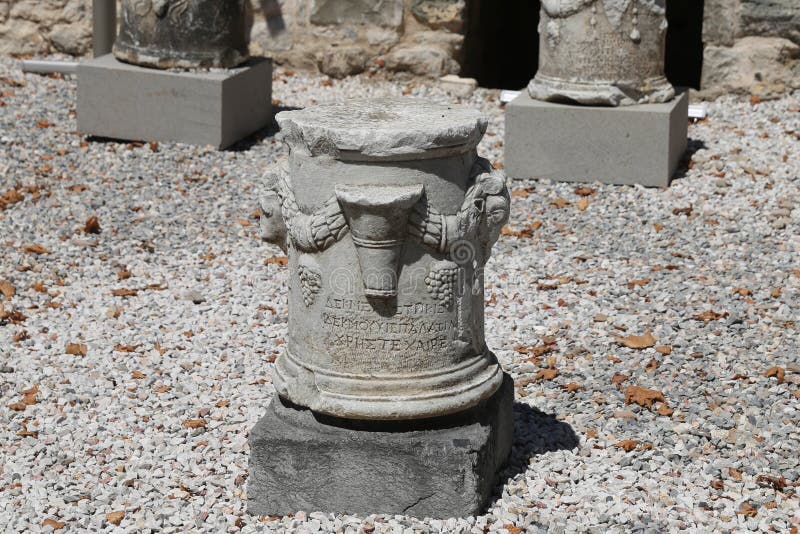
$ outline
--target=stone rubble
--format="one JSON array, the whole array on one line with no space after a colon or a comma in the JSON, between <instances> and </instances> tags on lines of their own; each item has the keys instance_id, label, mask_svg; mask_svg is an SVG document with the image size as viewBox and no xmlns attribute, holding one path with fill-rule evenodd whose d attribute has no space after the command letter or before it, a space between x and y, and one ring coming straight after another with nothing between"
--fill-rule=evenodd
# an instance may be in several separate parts
<instances>
[{"instance_id":1,"label":"stone rubble","mask_svg":"<svg viewBox=\"0 0 800 534\"><path fill-rule=\"evenodd\" d=\"M131 144L83 139L75 134L75 81L20 75L18 62L0 59L0 277L16 287L14 296L0 298L0 522L8 532L49 532L62 521L73 531L205 532L452 532L789 531L800 526L798 427L800 423L800 181L797 150L800 127L800 92L764 102L728 96L710 104L708 119L690 126L692 157L669 189L535 182L513 183L511 220L487 267L487 341L517 383L516 437L509 467L486 516L441 520L395 516L340 516L308 510L287 517L254 519L246 515L247 430L261 417L272 394L271 363L285 348L287 278L280 249L259 242L257 212L261 175L287 155L273 128L225 152L172 144ZM338 81L277 70L274 95L282 107L360 98L409 96L447 102L454 98L437 86L414 79L402 85L365 77ZM503 112L496 92L479 89L461 102L481 109L491 120L478 152L502 167ZM629 385L660 391L667 402L624 404ZM618 340L651 332L656 345L632 350ZM86 344L86 356L66 354L67 343ZM100 234L84 234L85 221L96 215Z\"/></svg>"}]
</instances>

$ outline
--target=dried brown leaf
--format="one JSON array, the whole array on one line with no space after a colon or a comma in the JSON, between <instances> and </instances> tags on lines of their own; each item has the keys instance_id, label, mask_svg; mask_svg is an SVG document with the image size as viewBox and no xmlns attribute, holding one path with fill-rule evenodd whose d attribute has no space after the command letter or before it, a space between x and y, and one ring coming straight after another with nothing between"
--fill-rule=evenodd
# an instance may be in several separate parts
<instances>
[{"instance_id":1,"label":"dried brown leaf","mask_svg":"<svg viewBox=\"0 0 800 534\"><path fill-rule=\"evenodd\" d=\"M125 516L125 511L117 511L106 514L106 520L110 523L114 525L119 525Z\"/></svg>"},{"instance_id":2,"label":"dried brown leaf","mask_svg":"<svg viewBox=\"0 0 800 534\"><path fill-rule=\"evenodd\" d=\"M284 256L279 257L271 257L264 260L264 265L268 265L273 264L278 265L284 267L288 265L288 258Z\"/></svg>"},{"instance_id":3,"label":"dried brown leaf","mask_svg":"<svg viewBox=\"0 0 800 534\"><path fill-rule=\"evenodd\" d=\"M111 291L113 296L121 297L125 297L134 296L138 295L138 290L136 289L120 288L122 289L116 289Z\"/></svg>"},{"instance_id":4,"label":"dried brown leaf","mask_svg":"<svg viewBox=\"0 0 800 534\"><path fill-rule=\"evenodd\" d=\"M670 417L674 414L674 409L669 407L667 403L663 402L664 403L661 403L657 411L658 414L663 416Z\"/></svg>"},{"instance_id":5,"label":"dried brown leaf","mask_svg":"<svg viewBox=\"0 0 800 534\"><path fill-rule=\"evenodd\" d=\"M16 288L11 283L6 280L2 280L0 283L0 293L7 299L12 298L16 293Z\"/></svg>"},{"instance_id":6,"label":"dried brown leaf","mask_svg":"<svg viewBox=\"0 0 800 534\"><path fill-rule=\"evenodd\" d=\"M157 393L165 393L170 391L171 387L165 385L161 385L153 388L153 390Z\"/></svg>"},{"instance_id":7,"label":"dried brown leaf","mask_svg":"<svg viewBox=\"0 0 800 534\"><path fill-rule=\"evenodd\" d=\"M784 383L785 373L785 369L781 367L777 366L773 366L767 370L763 375L768 378L776 377L778 385Z\"/></svg>"},{"instance_id":8,"label":"dried brown leaf","mask_svg":"<svg viewBox=\"0 0 800 534\"><path fill-rule=\"evenodd\" d=\"M66 354L78 356L86 356L88 352L87 345L79 343L67 343L65 351Z\"/></svg>"},{"instance_id":9,"label":"dried brown leaf","mask_svg":"<svg viewBox=\"0 0 800 534\"><path fill-rule=\"evenodd\" d=\"M587 209L591 202L589 199L584 197L585 198L580 198L577 203L577 208L578 206L579 211L583 212Z\"/></svg>"},{"instance_id":10,"label":"dried brown leaf","mask_svg":"<svg viewBox=\"0 0 800 534\"><path fill-rule=\"evenodd\" d=\"M695 314L693 319L700 320L706 322L710 322L724 318L728 316L728 312L716 312L712 310L709 310L702 313Z\"/></svg>"},{"instance_id":11,"label":"dried brown leaf","mask_svg":"<svg viewBox=\"0 0 800 534\"><path fill-rule=\"evenodd\" d=\"M132 378L137 380L146 378L146 375L137 370L133 370L131 374Z\"/></svg>"},{"instance_id":12,"label":"dried brown leaf","mask_svg":"<svg viewBox=\"0 0 800 534\"><path fill-rule=\"evenodd\" d=\"M98 217L92 216L87 219L83 231L87 234L99 234L102 230L100 226Z\"/></svg>"},{"instance_id":13,"label":"dried brown leaf","mask_svg":"<svg viewBox=\"0 0 800 534\"><path fill-rule=\"evenodd\" d=\"M728 474L730 478L737 481L741 481L742 479L742 471L736 469L729 466L728 470Z\"/></svg>"},{"instance_id":14,"label":"dried brown leaf","mask_svg":"<svg viewBox=\"0 0 800 534\"><path fill-rule=\"evenodd\" d=\"M31 245L24 245L23 250L27 253L35 254L39 255L46 254L51 254L51 251L43 246L36 244Z\"/></svg>"},{"instance_id":15,"label":"dried brown leaf","mask_svg":"<svg viewBox=\"0 0 800 534\"><path fill-rule=\"evenodd\" d=\"M636 279L628 282L627 285L628 289L633 289L636 287L641 287L651 282L651 279Z\"/></svg>"},{"instance_id":16,"label":"dried brown leaf","mask_svg":"<svg viewBox=\"0 0 800 534\"><path fill-rule=\"evenodd\" d=\"M14 411L25 411L27 407L27 405L21 402L17 402L8 406L8 408Z\"/></svg>"},{"instance_id":17,"label":"dried brown leaf","mask_svg":"<svg viewBox=\"0 0 800 534\"><path fill-rule=\"evenodd\" d=\"M67 523L61 522L50 518L46 518L41 524L41 526L49 526L55 530L59 530L65 527Z\"/></svg>"},{"instance_id":18,"label":"dried brown leaf","mask_svg":"<svg viewBox=\"0 0 800 534\"><path fill-rule=\"evenodd\" d=\"M741 505L739 509L736 513L738 515L743 515L744 517L751 518L756 516L758 512L758 508L745 501Z\"/></svg>"},{"instance_id":19,"label":"dried brown leaf","mask_svg":"<svg viewBox=\"0 0 800 534\"><path fill-rule=\"evenodd\" d=\"M657 352L663 355L670 355L672 351L672 346L670 345L663 345L655 348L656 352Z\"/></svg>"},{"instance_id":20,"label":"dried brown leaf","mask_svg":"<svg viewBox=\"0 0 800 534\"><path fill-rule=\"evenodd\" d=\"M652 359L646 364L645 369L646 371L650 371L654 370L660 366L660 362L656 359Z\"/></svg>"},{"instance_id":21,"label":"dried brown leaf","mask_svg":"<svg viewBox=\"0 0 800 534\"><path fill-rule=\"evenodd\" d=\"M561 388L565 390L568 393L572 393L579 390L584 389L586 389L584 387L576 383L567 383L569 384L562 385Z\"/></svg>"},{"instance_id":22,"label":"dried brown leaf","mask_svg":"<svg viewBox=\"0 0 800 534\"><path fill-rule=\"evenodd\" d=\"M639 442L635 440L625 440L614 444L614 447L623 449L627 452L630 452L636 448Z\"/></svg>"},{"instance_id":23,"label":"dried brown leaf","mask_svg":"<svg viewBox=\"0 0 800 534\"><path fill-rule=\"evenodd\" d=\"M206 423L204 419L189 419L182 422L182 426L186 428L194 429L201 428L206 428Z\"/></svg>"},{"instance_id":24,"label":"dried brown leaf","mask_svg":"<svg viewBox=\"0 0 800 534\"><path fill-rule=\"evenodd\" d=\"M659 402L666 403L663 393L659 391L638 386L630 386L626 389L625 396L625 403L630 404L634 403L640 406L650 408L654 402Z\"/></svg>"},{"instance_id":25,"label":"dried brown leaf","mask_svg":"<svg viewBox=\"0 0 800 534\"><path fill-rule=\"evenodd\" d=\"M540 380L552 380L558 376L558 370L550 368L551 369L540 369L535 376L535 379Z\"/></svg>"},{"instance_id":26,"label":"dried brown leaf","mask_svg":"<svg viewBox=\"0 0 800 534\"><path fill-rule=\"evenodd\" d=\"M640 350L655 346L656 340L650 332L648 332L641 336L637 336L633 335L625 337L619 337L615 339L617 343L628 348Z\"/></svg>"},{"instance_id":27,"label":"dried brown leaf","mask_svg":"<svg viewBox=\"0 0 800 534\"><path fill-rule=\"evenodd\" d=\"M578 186L574 191L574 193L580 196L585 197L591 196L596 194L597 190L587 186Z\"/></svg>"},{"instance_id":28,"label":"dried brown leaf","mask_svg":"<svg viewBox=\"0 0 800 534\"><path fill-rule=\"evenodd\" d=\"M710 485L713 489L720 490L724 489L724 481L720 479L717 479L712 481Z\"/></svg>"}]
</instances>

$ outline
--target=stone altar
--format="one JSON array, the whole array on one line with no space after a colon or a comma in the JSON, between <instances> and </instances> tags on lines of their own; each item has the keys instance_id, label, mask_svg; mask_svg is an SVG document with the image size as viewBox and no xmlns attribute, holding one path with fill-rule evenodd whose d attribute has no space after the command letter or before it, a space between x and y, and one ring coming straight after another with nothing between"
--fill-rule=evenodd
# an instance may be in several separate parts
<instances>
[{"instance_id":1,"label":"stone altar","mask_svg":"<svg viewBox=\"0 0 800 534\"><path fill-rule=\"evenodd\" d=\"M540 35L539 69L530 86L506 107L506 172L515 179L542 178L565 181L634 184L659 187L669 185L687 146L688 114L688 95L678 95L664 75L665 41L666 33L665 0L542 0L539 31Z\"/></svg>"},{"instance_id":2,"label":"stone altar","mask_svg":"<svg viewBox=\"0 0 800 534\"><path fill-rule=\"evenodd\" d=\"M669 102L675 95L675 91L664 75L665 46L667 23L665 13L665 0L543 0L539 28L540 41L539 70L527 88L532 98L547 101L614 106Z\"/></svg>"},{"instance_id":3,"label":"stone altar","mask_svg":"<svg viewBox=\"0 0 800 534\"><path fill-rule=\"evenodd\" d=\"M278 357L272 379L277 393L265 418L252 430L248 509L255 514L291 513L299 509L367 513L409 513L442 517L475 514L483 506L511 447L513 388L484 340L483 268L509 212L509 197L504 177L475 151L487 124L476 110L404 100L378 100L323 106L281 113L277 117L290 151L288 167L268 176L269 191L262 200L262 237L286 249L289 259L289 330L286 351Z\"/></svg>"},{"instance_id":4,"label":"stone altar","mask_svg":"<svg viewBox=\"0 0 800 534\"><path fill-rule=\"evenodd\" d=\"M246 20L247 0L122 0L120 28L113 53L82 62L78 68L78 131L93 136L125 140L177 142L225 148L268 125L272 117L271 104L272 64L267 58L248 58L249 31Z\"/></svg>"}]
</instances>

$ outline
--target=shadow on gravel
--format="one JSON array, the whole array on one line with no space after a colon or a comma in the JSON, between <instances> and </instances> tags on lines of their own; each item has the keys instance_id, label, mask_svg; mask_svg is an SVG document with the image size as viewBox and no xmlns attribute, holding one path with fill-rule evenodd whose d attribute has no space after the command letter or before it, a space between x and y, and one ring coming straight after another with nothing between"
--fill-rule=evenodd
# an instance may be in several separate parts
<instances>
[{"instance_id":1,"label":"shadow on gravel","mask_svg":"<svg viewBox=\"0 0 800 534\"><path fill-rule=\"evenodd\" d=\"M556 419L555 415L545 413L526 404L515 402L513 407L514 411L514 440L510 457L506 467L499 473L499 480L491 500L491 505L502 496L503 487L516 477L528 469L531 458L549 452L576 449L580 444L580 440L570 425Z\"/></svg>"},{"instance_id":2,"label":"shadow on gravel","mask_svg":"<svg viewBox=\"0 0 800 534\"><path fill-rule=\"evenodd\" d=\"M279 132L279 127L274 117L279 113L285 111L293 111L303 108L280 106L273 106L272 111L273 117L269 125L261 129L247 137L239 141L230 147L225 151L238 152L245 152L249 150L254 146L260 143L265 139L273 136Z\"/></svg>"},{"instance_id":3,"label":"shadow on gravel","mask_svg":"<svg viewBox=\"0 0 800 534\"><path fill-rule=\"evenodd\" d=\"M689 138L687 148L683 155L676 171L671 180L671 182L685 178L689 169L689 166L693 155L700 150L707 148L707 146L704 141Z\"/></svg>"}]
</instances>

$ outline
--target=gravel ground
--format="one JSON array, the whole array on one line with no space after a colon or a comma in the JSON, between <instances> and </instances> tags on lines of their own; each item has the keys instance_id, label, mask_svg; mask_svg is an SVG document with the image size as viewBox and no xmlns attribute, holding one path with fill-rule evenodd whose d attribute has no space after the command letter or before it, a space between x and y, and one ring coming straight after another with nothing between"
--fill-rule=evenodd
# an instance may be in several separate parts
<instances>
[{"instance_id":1,"label":"gravel ground","mask_svg":"<svg viewBox=\"0 0 800 534\"><path fill-rule=\"evenodd\" d=\"M286 333L286 273L279 263L265 261L281 252L257 240L256 201L264 170L287 155L273 128L225 153L174 144L142 145L85 140L75 133L75 81L19 74L16 61L0 60L0 279L4 320L0 324L0 519L7 532L67 531L120 531L465 532L767 531L796 533L800 525L800 332L800 93L766 103L726 97L710 105L710 119L690 126L692 156L670 189L529 182L515 182L512 220L487 268L487 340L517 383L516 436L512 459L487 515L442 521L398 516L337 516L306 511L284 518L253 518L245 515L248 435L271 396L270 367ZM439 89L413 80L395 83L364 76L339 82L278 69L273 90L282 107L391 95L453 100ZM463 102L480 108L492 119L480 152L502 166L503 113L496 91L479 90Z\"/></svg>"}]
</instances>

